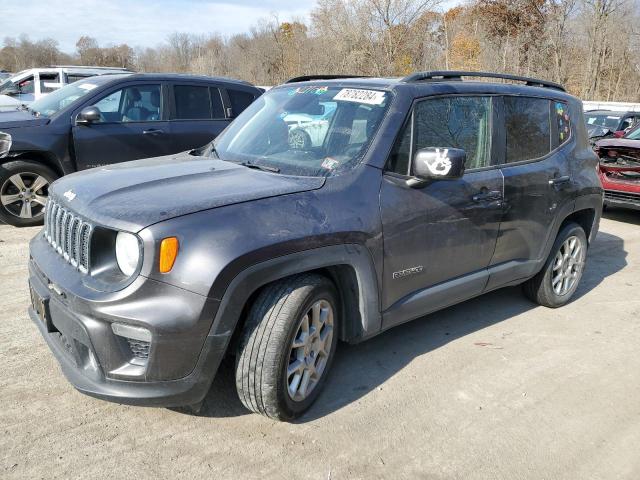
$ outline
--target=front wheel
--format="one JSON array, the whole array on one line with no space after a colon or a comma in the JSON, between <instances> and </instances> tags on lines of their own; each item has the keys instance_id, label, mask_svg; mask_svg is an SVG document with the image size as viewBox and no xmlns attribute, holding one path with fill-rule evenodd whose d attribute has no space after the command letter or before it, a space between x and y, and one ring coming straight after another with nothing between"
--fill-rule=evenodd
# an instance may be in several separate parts
<instances>
[{"instance_id":1,"label":"front wheel","mask_svg":"<svg viewBox=\"0 0 640 480\"><path fill-rule=\"evenodd\" d=\"M316 399L325 381L336 350L338 317L337 294L332 282L322 276L314 274L304 274L273 283L265 288L258 296L249 314L243 337L236 360L236 386L240 399L247 409L280 420L293 419L306 411Z\"/></svg>"},{"instance_id":2,"label":"front wheel","mask_svg":"<svg viewBox=\"0 0 640 480\"><path fill-rule=\"evenodd\" d=\"M45 208L49 192L50 184L58 177L51 169L37 162L19 160L0 164L0 220L14 226L23 227L41 225L43 221Z\"/></svg>"},{"instance_id":3,"label":"front wheel","mask_svg":"<svg viewBox=\"0 0 640 480\"><path fill-rule=\"evenodd\" d=\"M524 293L534 302L547 307L556 308L567 304L577 289L583 273L588 245L586 236L582 227L574 223L569 223L562 228L558 235L548 258L543 268L538 274L523 285Z\"/></svg>"}]
</instances>

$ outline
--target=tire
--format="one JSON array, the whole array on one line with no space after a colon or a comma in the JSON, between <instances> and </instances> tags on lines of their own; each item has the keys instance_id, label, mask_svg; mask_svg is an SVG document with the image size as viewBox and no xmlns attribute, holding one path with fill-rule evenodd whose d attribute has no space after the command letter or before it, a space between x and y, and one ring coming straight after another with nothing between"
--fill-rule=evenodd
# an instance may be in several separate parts
<instances>
[{"instance_id":1,"label":"tire","mask_svg":"<svg viewBox=\"0 0 640 480\"><path fill-rule=\"evenodd\" d=\"M0 165L0 221L19 227L24 227L42 225L46 201L48 197L48 191L51 183L59 177L49 168L35 161L17 160ZM31 187L35 182L37 189L32 192Z\"/></svg>"},{"instance_id":2,"label":"tire","mask_svg":"<svg viewBox=\"0 0 640 480\"><path fill-rule=\"evenodd\" d=\"M319 274L304 274L295 276L270 284L259 293L249 313L236 359L236 386L240 400L247 409L274 419L290 420L304 413L313 403L319 394L328 374L336 349L338 332L337 317L338 312L337 293L333 283ZM324 317L324 321L318 329L314 319ZM287 369L291 367L299 366L294 373L287 375ZM305 318L309 319L307 332L304 336ZM308 379L305 393L303 392L305 374ZM312 372L315 367L318 371L314 380ZM302 346L294 348L294 340ZM320 346L324 334L324 349Z\"/></svg>"},{"instance_id":3,"label":"tire","mask_svg":"<svg viewBox=\"0 0 640 480\"><path fill-rule=\"evenodd\" d=\"M538 274L523 284L523 290L526 296L534 302L546 307L555 308L562 306L569 302L576 290L583 274L588 245L586 236L582 227L575 223L567 223L558 234L545 265ZM575 241L574 247L570 246Z\"/></svg>"},{"instance_id":4,"label":"tire","mask_svg":"<svg viewBox=\"0 0 640 480\"><path fill-rule=\"evenodd\" d=\"M312 146L312 141L310 135L305 131L301 128L295 128L289 132L288 143L291 148L298 150L309 150Z\"/></svg>"}]
</instances>

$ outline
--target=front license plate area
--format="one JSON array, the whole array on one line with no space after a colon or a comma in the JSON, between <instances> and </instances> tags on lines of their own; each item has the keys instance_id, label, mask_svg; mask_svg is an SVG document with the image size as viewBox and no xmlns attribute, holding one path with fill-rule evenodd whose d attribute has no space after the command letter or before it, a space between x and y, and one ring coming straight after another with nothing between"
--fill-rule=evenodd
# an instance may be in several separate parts
<instances>
[{"instance_id":1,"label":"front license plate area","mask_svg":"<svg viewBox=\"0 0 640 480\"><path fill-rule=\"evenodd\" d=\"M47 331L51 332L55 331L52 324L50 319L49 304L49 299L41 296L33 287L34 286L29 285L32 306L37 315L39 320L43 323Z\"/></svg>"}]
</instances>

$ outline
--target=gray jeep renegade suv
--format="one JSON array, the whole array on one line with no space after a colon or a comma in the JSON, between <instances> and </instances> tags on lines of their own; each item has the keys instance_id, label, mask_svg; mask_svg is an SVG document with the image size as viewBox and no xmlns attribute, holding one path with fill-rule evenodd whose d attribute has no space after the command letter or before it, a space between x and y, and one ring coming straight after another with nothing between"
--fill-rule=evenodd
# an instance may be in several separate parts
<instances>
[{"instance_id":1,"label":"gray jeep renegade suv","mask_svg":"<svg viewBox=\"0 0 640 480\"><path fill-rule=\"evenodd\" d=\"M580 102L557 84L523 77L469 72L425 72L398 79L323 76L296 78L260 97L211 144L200 150L105 167L69 175L55 182L46 208L45 227L30 243L31 315L73 386L86 394L124 404L196 407L202 402L224 356L235 356L236 384L240 399L248 409L277 419L290 419L304 412L316 399L327 376L339 340L358 343L392 327L456 303L508 285L523 284L525 294L533 301L551 308L565 305L575 292L583 271L587 249L598 229L603 193L596 171L597 158L589 146ZM461 80L479 76L506 79L513 83L495 83Z\"/></svg>"}]
</instances>

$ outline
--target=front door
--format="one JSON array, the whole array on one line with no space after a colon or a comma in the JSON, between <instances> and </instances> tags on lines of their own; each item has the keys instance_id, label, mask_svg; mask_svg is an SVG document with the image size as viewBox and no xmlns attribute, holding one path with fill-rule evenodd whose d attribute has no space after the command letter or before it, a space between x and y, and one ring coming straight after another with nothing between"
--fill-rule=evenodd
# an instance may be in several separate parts
<instances>
[{"instance_id":1,"label":"front door","mask_svg":"<svg viewBox=\"0 0 640 480\"><path fill-rule=\"evenodd\" d=\"M462 292L467 298L480 293L486 282L486 269L493 255L502 212L503 181L492 139L492 126L494 122L494 99L489 96L450 96L423 100L416 104L411 119L407 124L392 153L382 184L380 199L384 249L383 311L403 303L411 296L432 287L456 279L476 279L467 283ZM419 149L428 147L448 147L464 149L467 155L466 174L459 180L436 180L421 188L409 188L405 181L411 175L409 158ZM385 318L386 326L410 319L402 316ZM425 304L415 311L424 311Z\"/></svg>"},{"instance_id":2,"label":"front door","mask_svg":"<svg viewBox=\"0 0 640 480\"><path fill-rule=\"evenodd\" d=\"M163 116L162 86L158 84L134 84L110 92L93 104L101 111L101 120L88 125L73 125L72 132L77 166L78 170L127 161L164 155L171 153L171 140L169 123Z\"/></svg>"}]
</instances>

